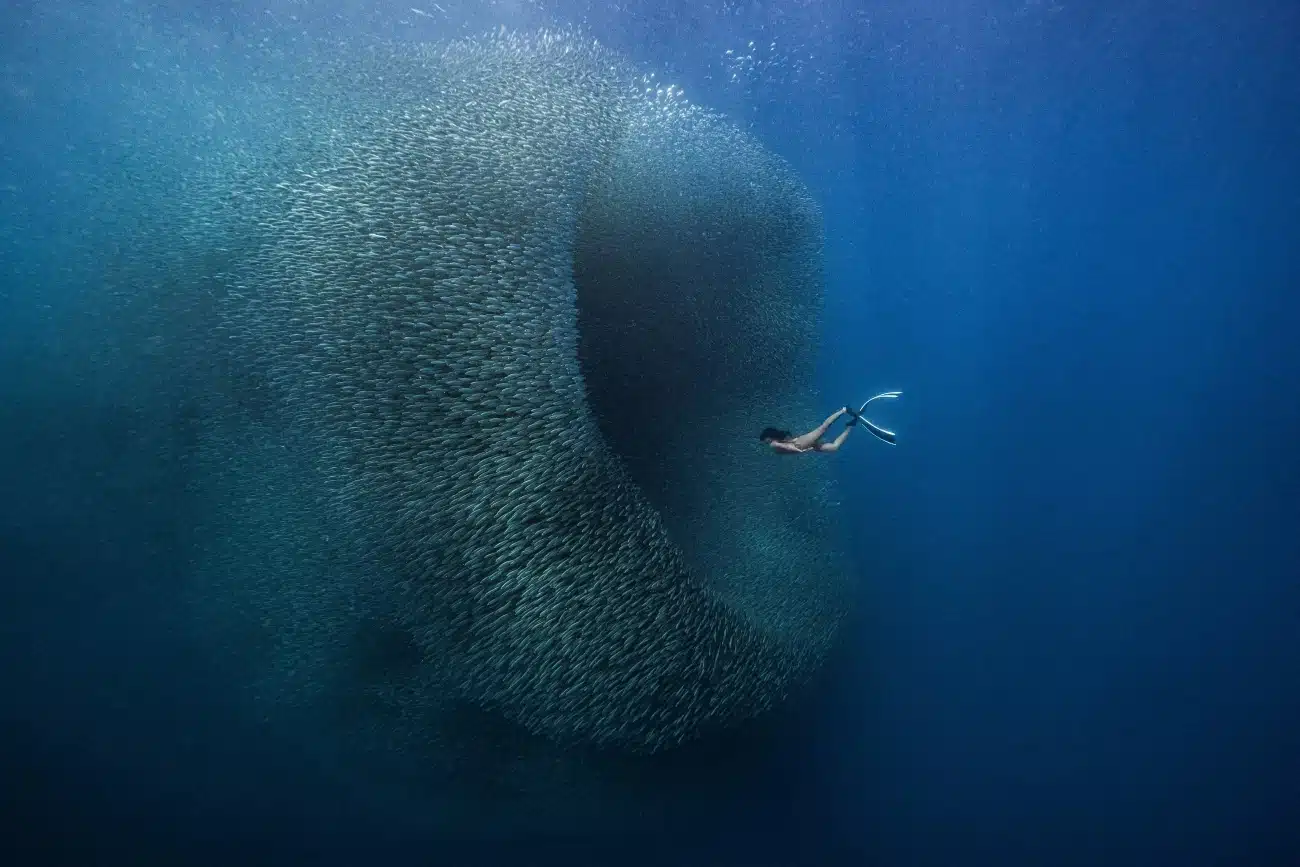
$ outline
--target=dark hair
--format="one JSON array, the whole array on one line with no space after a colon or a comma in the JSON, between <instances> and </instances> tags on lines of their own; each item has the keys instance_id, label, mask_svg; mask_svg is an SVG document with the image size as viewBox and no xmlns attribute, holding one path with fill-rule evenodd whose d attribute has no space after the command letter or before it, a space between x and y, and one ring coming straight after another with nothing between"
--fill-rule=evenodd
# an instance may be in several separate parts
<instances>
[{"instance_id":1,"label":"dark hair","mask_svg":"<svg viewBox=\"0 0 1300 867\"><path fill-rule=\"evenodd\" d=\"M761 433L759 438L762 440L768 440L785 441L792 438L792 434L788 431L783 430L771 427L765 427Z\"/></svg>"}]
</instances>

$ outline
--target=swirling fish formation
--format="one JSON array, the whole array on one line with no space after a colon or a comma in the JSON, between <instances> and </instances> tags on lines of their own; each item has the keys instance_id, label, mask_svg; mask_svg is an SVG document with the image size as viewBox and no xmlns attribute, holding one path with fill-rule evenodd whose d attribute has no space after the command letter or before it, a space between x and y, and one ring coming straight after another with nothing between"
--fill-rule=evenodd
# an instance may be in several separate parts
<instances>
[{"instance_id":1,"label":"swirling fish formation","mask_svg":"<svg viewBox=\"0 0 1300 867\"><path fill-rule=\"evenodd\" d=\"M302 707L384 743L423 741L449 755L483 734L465 729L464 707L553 743L653 754L766 711L821 662L848 607L850 581L836 538L825 462L776 460L755 439L763 424L819 420L811 379L821 298L821 220L817 205L787 167L735 126L638 76L620 56L573 36L541 33L425 47L388 46L325 56L274 100L265 152L213 175L239 188L238 205L216 192L249 239L224 274L214 329L234 364L255 374L257 398L206 422L202 449L204 517L193 534L195 604L252 665L264 701Z\"/></svg>"}]
</instances>

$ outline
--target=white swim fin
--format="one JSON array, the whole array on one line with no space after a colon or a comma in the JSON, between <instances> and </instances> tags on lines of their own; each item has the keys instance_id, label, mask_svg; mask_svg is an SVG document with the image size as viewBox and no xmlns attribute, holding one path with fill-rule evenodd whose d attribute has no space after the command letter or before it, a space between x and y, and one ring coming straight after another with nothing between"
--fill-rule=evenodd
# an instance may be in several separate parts
<instances>
[{"instance_id":1,"label":"white swim fin","mask_svg":"<svg viewBox=\"0 0 1300 867\"><path fill-rule=\"evenodd\" d=\"M896 433L882 428L863 417L862 414L871 402L881 399L895 399L902 395L902 391L891 391L876 395L865 402L854 415L855 421L860 420L866 427L868 431L882 441L892 445L896 445Z\"/></svg>"}]
</instances>

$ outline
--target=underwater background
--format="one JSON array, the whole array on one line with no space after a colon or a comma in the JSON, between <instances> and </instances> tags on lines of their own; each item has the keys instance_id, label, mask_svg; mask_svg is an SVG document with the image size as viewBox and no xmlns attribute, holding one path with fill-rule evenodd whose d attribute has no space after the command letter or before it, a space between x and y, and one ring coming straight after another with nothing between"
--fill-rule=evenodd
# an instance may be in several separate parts
<instances>
[{"instance_id":1,"label":"underwater background","mask_svg":"<svg viewBox=\"0 0 1300 867\"><path fill-rule=\"evenodd\" d=\"M1300 236L1300 7L1291 2L700 2L90 2L7 0L0 31L0 846L5 863L369 863L715 865L1278 865L1300 863ZM185 193L160 156L191 130L171 129L176 94L219 91L218 63L166 66L158 57L239 57L265 43L305 38L419 42L476 36L499 29L575 28L728 118L786 161L823 208L825 292L816 376L825 412L891 388L905 393L876 419L900 434L896 449L857 433L830 463L859 601L822 670L761 722L668 753L666 775L740 783L646 821L501 835L430 829L420 798L367 791L247 714L238 685L188 626L170 466L177 441L95 395L104 320L119 301L96 294L115 237ZM813 426L818 416L767 422Z\"/></svg>"}]
</instances>

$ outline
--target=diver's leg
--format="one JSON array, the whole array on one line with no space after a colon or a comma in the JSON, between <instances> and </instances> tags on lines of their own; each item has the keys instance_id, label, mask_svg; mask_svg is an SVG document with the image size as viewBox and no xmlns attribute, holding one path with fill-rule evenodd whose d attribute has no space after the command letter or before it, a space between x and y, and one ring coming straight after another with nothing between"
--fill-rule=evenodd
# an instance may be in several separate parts
<instances>
[{"instance_id":1,"label":"diver's leg","mask_svg":"<svg viewBox=\"0 0 1300 867\"><path fill-rule=\"evenodd\" d=\"M822 443L816 446L816 450L820 452L836 452L854 429L851 427L846 427L831 443Z\"/></svg>"},{"instance_id":2,"label":"diver's leg","mask_svg":"<svg viewBox=\"0 0 1300 867\"><path fill-rule=\"evenodd\" d=\"M803 449L811 448L824 436L829 428L839 417L845 413L845 408L841 408L830 416L814 430L790 440L791 444Z\"/></svg>"}]
</instances>

